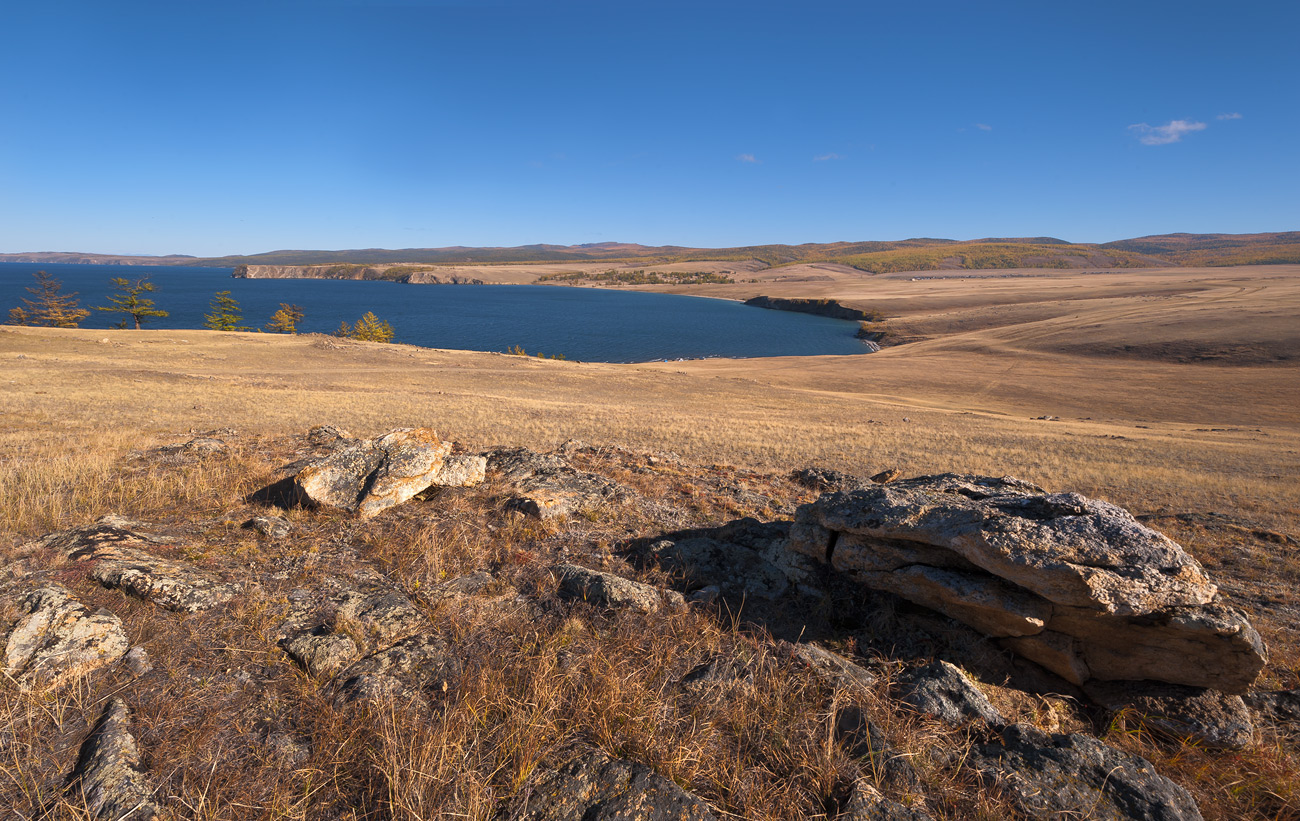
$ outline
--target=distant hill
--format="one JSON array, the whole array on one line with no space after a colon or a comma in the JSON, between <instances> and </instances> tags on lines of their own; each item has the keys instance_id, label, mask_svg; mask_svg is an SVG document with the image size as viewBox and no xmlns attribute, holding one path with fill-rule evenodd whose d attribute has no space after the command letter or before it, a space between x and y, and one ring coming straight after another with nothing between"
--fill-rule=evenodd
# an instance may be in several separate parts
<instances>
[{"instance_id":1,"label":"distant hill","mask_svg":"<svg viewBox=\"0 0 1300 821\"><path fill-rule=\"evenodd\" d=\"M32 252L30 253L0 254L0 262L67 264L141 265L197 265L196 257L184 255L150 256L116 255L70 252Z\"/></svg>"},{"instance_id":2,"label":"distant hill","mask_svg":"<svg viewBox=\"0 0 1300 821\"><path fill-rule=\"evenodd\" d=\"M937 238L913 238L905 240L763 245L713 249L606 242L566 246L539 244L510 247L450 247L434 248L325 250L280 250L257 254L202 258L180 255L141 257L55 252L0 254L0 261L17 262L235 266L244 265L294 266L344 264L364 265L423 264L497 264L551 262L634 262L653 264L699 261L733 261L756 260L773 267L797 263L834 262L874 273L955 269L1048 268L1116 268L1300 263L1300 232L1248 234L1173 234L1142 237L1100 244L1074 243L1053 237L991 238L965 241Z\"/></svg>"},{"instance_id":3,"label":"distant hill","mask_svg":"<svg viewBox=\"0 0 1300 821\"><path fill-rule=\"evenodd\" d=\"M1198 266L1211 266L1296 263L1300 261L1300 232L1280 232L1252 234L1195 234L1179 233L1144 237L1108 243L1100 247L1158 256L1181 265Z\"/></svg>"}]
</instances>

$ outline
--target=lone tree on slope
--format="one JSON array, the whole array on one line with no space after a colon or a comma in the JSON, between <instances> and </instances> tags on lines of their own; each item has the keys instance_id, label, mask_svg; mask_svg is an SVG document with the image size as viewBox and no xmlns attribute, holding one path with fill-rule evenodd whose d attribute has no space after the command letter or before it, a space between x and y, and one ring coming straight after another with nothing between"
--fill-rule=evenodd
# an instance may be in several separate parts
<instances>
[{"instance_id":1,"label":"lone tree on slope","mask_svg":"<svg viewBox=\"0 0 1300 821\"><path fill-rule=\"evenodd\" d=\"M219 331L246 331L251 329L238 325L242 318L238 302L230 296L231 292L227 290L217 292L211 305L212 313L205 315L205 327Z\"/></svg>"},{"instance_id":2,"label":"lone tree on slope","mask_svg":"<svg viewBox=\"0 0 1300 821\"><path fill-rule=\"evenodd\" d=\"M140 329L142 324L151 318L168 317L169 312L155 308L153 299L142 298L141 294L155 291L155 286L146 277L133 282L123 278L114 278L110 281L119 292L109 297L110 306L93 306L95 310L123 314L123 318L116 328L127 328L127 321L133 321L135 329Z\"/></svg>"},{"instance_id":3,"label":"lone tree on slope","mask_svg":"<svg viewBox=\"0 0 1300 821\"><path fill-rule=\"evenodd\" d=\"M296 324L303 319L305 314L302 308L296 305L281 303L279 308L272 316L266 328L267 332L290 334L297 334Z\"/></svg>"},{"instance_id":4,"label":"lone tree on slope","mask_svg":"<svg viewBox=\"0 0 1300 821\"><path fill-rule=\"evenodd\" d=\"M362 318L358 320L351 330L350 337L357 340L387 343L392 341L394 332L390 324L385 320L381 320L372 312L367 312Z\"/></svg>"},{"instance_id":5,"label":"lone tree on slope","mask_svg":"<svg viewBox=\"0 0 1300 821\"><path fill-rule=\"evenodd\" d=\"M10 310L9 317L9 324L22 325L32 325L65 328L77 328L82 320L89 316L90 311L78 307L77 293L65 294L60 293L62 285L60 281L45 271L38 271L33 275L37 281L36 286L26 288L36 299L22 299L26 307L17 307Z\"/></svg>"}]
</instances>

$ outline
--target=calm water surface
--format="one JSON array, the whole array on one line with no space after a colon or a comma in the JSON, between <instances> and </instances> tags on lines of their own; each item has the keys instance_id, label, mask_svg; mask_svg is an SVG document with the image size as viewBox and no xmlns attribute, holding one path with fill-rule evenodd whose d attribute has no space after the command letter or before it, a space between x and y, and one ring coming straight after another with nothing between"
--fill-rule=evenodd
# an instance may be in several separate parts
<instances>
[{"instance_id":1,"label":"calm water surface","mask_svg":"<svg viewBox=\"0 0 1300 821\"><path fill-rule=\"evenodd\" d=\"M24 288L34 285L33 273L43 269L62 281L64 292L78 291L81 307L107 304L113 276L133 280L147 275L157 288L150 297L171 316L148 323L147 328L201 328L216 291L228 290L240 304L246 326L264 326L281 302L297 304L306 312L299 331L329 333L371 311L394 326L396 341L429 347L498 352L520 345L529 353L562 354L569 359L612 362L711 357L743 357L865 353L865 345L854 337L856 322L750 307L732 301L662 294L548 286L464 285L410 285L397 283L323 280L251 280L231 278L231 269L136 266L0 263L0 322L29 295ZM110 328L121 316L94 311L81 327Z\"/></svg>"}]
</instances>

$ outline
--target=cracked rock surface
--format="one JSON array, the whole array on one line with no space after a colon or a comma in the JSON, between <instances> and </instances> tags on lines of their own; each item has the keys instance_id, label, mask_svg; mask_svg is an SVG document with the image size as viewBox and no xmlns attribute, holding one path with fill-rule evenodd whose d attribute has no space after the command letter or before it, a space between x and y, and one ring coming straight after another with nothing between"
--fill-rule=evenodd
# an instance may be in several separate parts
<instances>
[{"instance_id":1,"label":"cracked rock surface","mask_svg":"<svg viewBox=\"0 0 1300 821\"><path fill-rule=\"evenodd\" d=\"M1172 540L1140 523L1125 509L1073 493L1050 493L1015 479L946 474L909 479L846 493L832 493L799 508L789 539L790 550L819 560L867 587L885 590L964 622L1076 685L1091 680L1155 680L1241 693L1251 684L1267 660L1263 642L1243 614L1217 600L1217 589L1197 562Z\"/></svg>"},{"instance_id":2,"label":"cracked rock surface","mask_svg":"<svg viewBox=\"0 0 1300 821\"><path fill-rule=\"evenodd\" d=\"M1003 730L1001 743L979 745L970 763L978 771L997 780L1031 819L1083 817L1100 821L1201 821L1202 816L1195 802L1186 790L1157 773L1147 760L1115 749L1090 736L1079 734L1049 734L1024 725L1014 725Z\"/></svg>"},{"instance_id":3,"label":"cracked rock surface","mask_svg":"<svg viewBox=\"0 0 1300 821\"><path fill-rule=\"evenodd\" d=\"M140 767L140 755L135 739L130 731L131 716L127 705L120 698L113 698L82 745L76 766L69 777L69 791L80 792L85 801L85 805L96 818L106 821L149 821L158 817L158 808L152 799L152 792Z\"/></svg>"},{"instance_id":4,"label":"cracked rock surface","mask_svg":"<svg viewBox=\"0 0 1300 821\"><path fill-rule=\"evenodd\" d=\"M107 587L116 589L169 610L192 613L211 608L230 601L240 592L240 585L226 583L216 576L187 563L157 556L145 548L172 544L175 540L146 533L140 524L108 516L89 526L55 533L41 540L40 544L66 552L68 560L88 563L88 576Z\"/></svg>"},{"instance_id":5,"label":"cracked rock surface","mask_svg":"<svg viewBox=\"0 0 1300 821\"><path fill-rule=\"evenodd\" d=\"M27 593L18 603L22 615L8 637L4 650L4 673L23 690L56 688L74 679L114 663L126 653L130 644L120 619L109 611L102 609L91 611L62 586L50 584Z\"/></svg>"},{"instance_id":6,"label":"cracked rock surface","mask_svg":"<svg viewBox=\"0 0 1300 821\"><path fill-rule=\"evenodd\" d=\"M704 802L644 765L610 757L599 749L585 748L567 763L554 770L541 770L534 774L514 804L498 814L495 821L569 821L576 818L585 821L704 821L717 817Z\"/></svg>"},{"instance_id":7,"label":"cracked rock surface","mask_svg":"<svg viewBox=\"0 0 1300 821\"><path fill-rule=\"evenodd\" d=\"M432 429L395 430L379 437L343 445L325 457L311 463L298 472L294 480L297 491L314 505L341 509L368 518L392 506L403 503L436 484L452 445L442 440ZM457 475L458 482L468 482L468 476Z\"/></svg>"}]
</instances>

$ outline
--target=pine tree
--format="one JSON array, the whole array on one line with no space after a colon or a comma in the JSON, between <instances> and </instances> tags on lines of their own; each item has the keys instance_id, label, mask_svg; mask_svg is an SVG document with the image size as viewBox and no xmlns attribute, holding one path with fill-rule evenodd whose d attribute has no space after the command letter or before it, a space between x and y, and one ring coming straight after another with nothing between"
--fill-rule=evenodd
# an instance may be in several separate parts
<instances>
[{"instance_id":1,"label":"pine tree","mask_svg":"<svg viewBox=\"0 0 1300 821\"><path fill-rule=\"evenodd\" d=\"M300 306L282 303L279 308L273 315L265 330L269 332L291 334L297 334L296 324L302 321L305 313Z\"/></svg>"},{"instance_id":2,"label":"pine tree","mask_svg":"<svg viewBox=\"0 0 1300 821\"><path fill-rule=\"evenodd\" d=\"M394 331L389 323L380 319L372 312L367 312L363 317L359 319L352 330L351 337L358 340L386 343L391 342L394 335Z\"/></svg>"},{"instance_id":3,"label":"pine tree","mask_svg":"<svg viewBox=\"0 0 1300 821\"><path fill-rule=\"evenodd\" d=\"M205 315L205 327L219 331L246 331L250 328L238 325L242 318L237 300L230 296L231 291L218 291L211 305L212 313Z\"/></svg>"},{"instance_id":4,"label":"pine tree","mask_svg":"<svg viewBox=\"0 0 1300 821\"><path fill-rule=\"evenodd\" d=\"M342 321L338 329L335 331L334 336L342 338L352 338L352 330L346 321Z\"/></svg>"},{"instance_id":5,"label":"pine tree","mask_svg":"<svg viewBox=\"0 0 1300 821\"><path fill-rule=\"evenodd\" d=\"M131 282L124 278L114 278L110 281L119 293L109 297L110 306L93 306L95 310L123 314L123 320L115 327L126 328L128 321L133 321L135 329L139 329L144 322L151 318L168 316L169 312L155 308L153 299L141 298L140 294L154 291L156 287L145 278Z\"/></svg>"},{"instance_id":6,"label":"pine tree","mask_svg":"<svg viewBox=\"0 0 1300 821\"><path fill-rule=\"evenodd\" d=\"M77 293L65 294L60 293L62 286L61 282L44 271L39 271L34 274L37 284L26 289L35 299L22 299L26 307L12 308L9 314L9 324L43 326L65 328L75 328L89 315L89 311L78 307Z\"/></svg>"}]
</instances>

